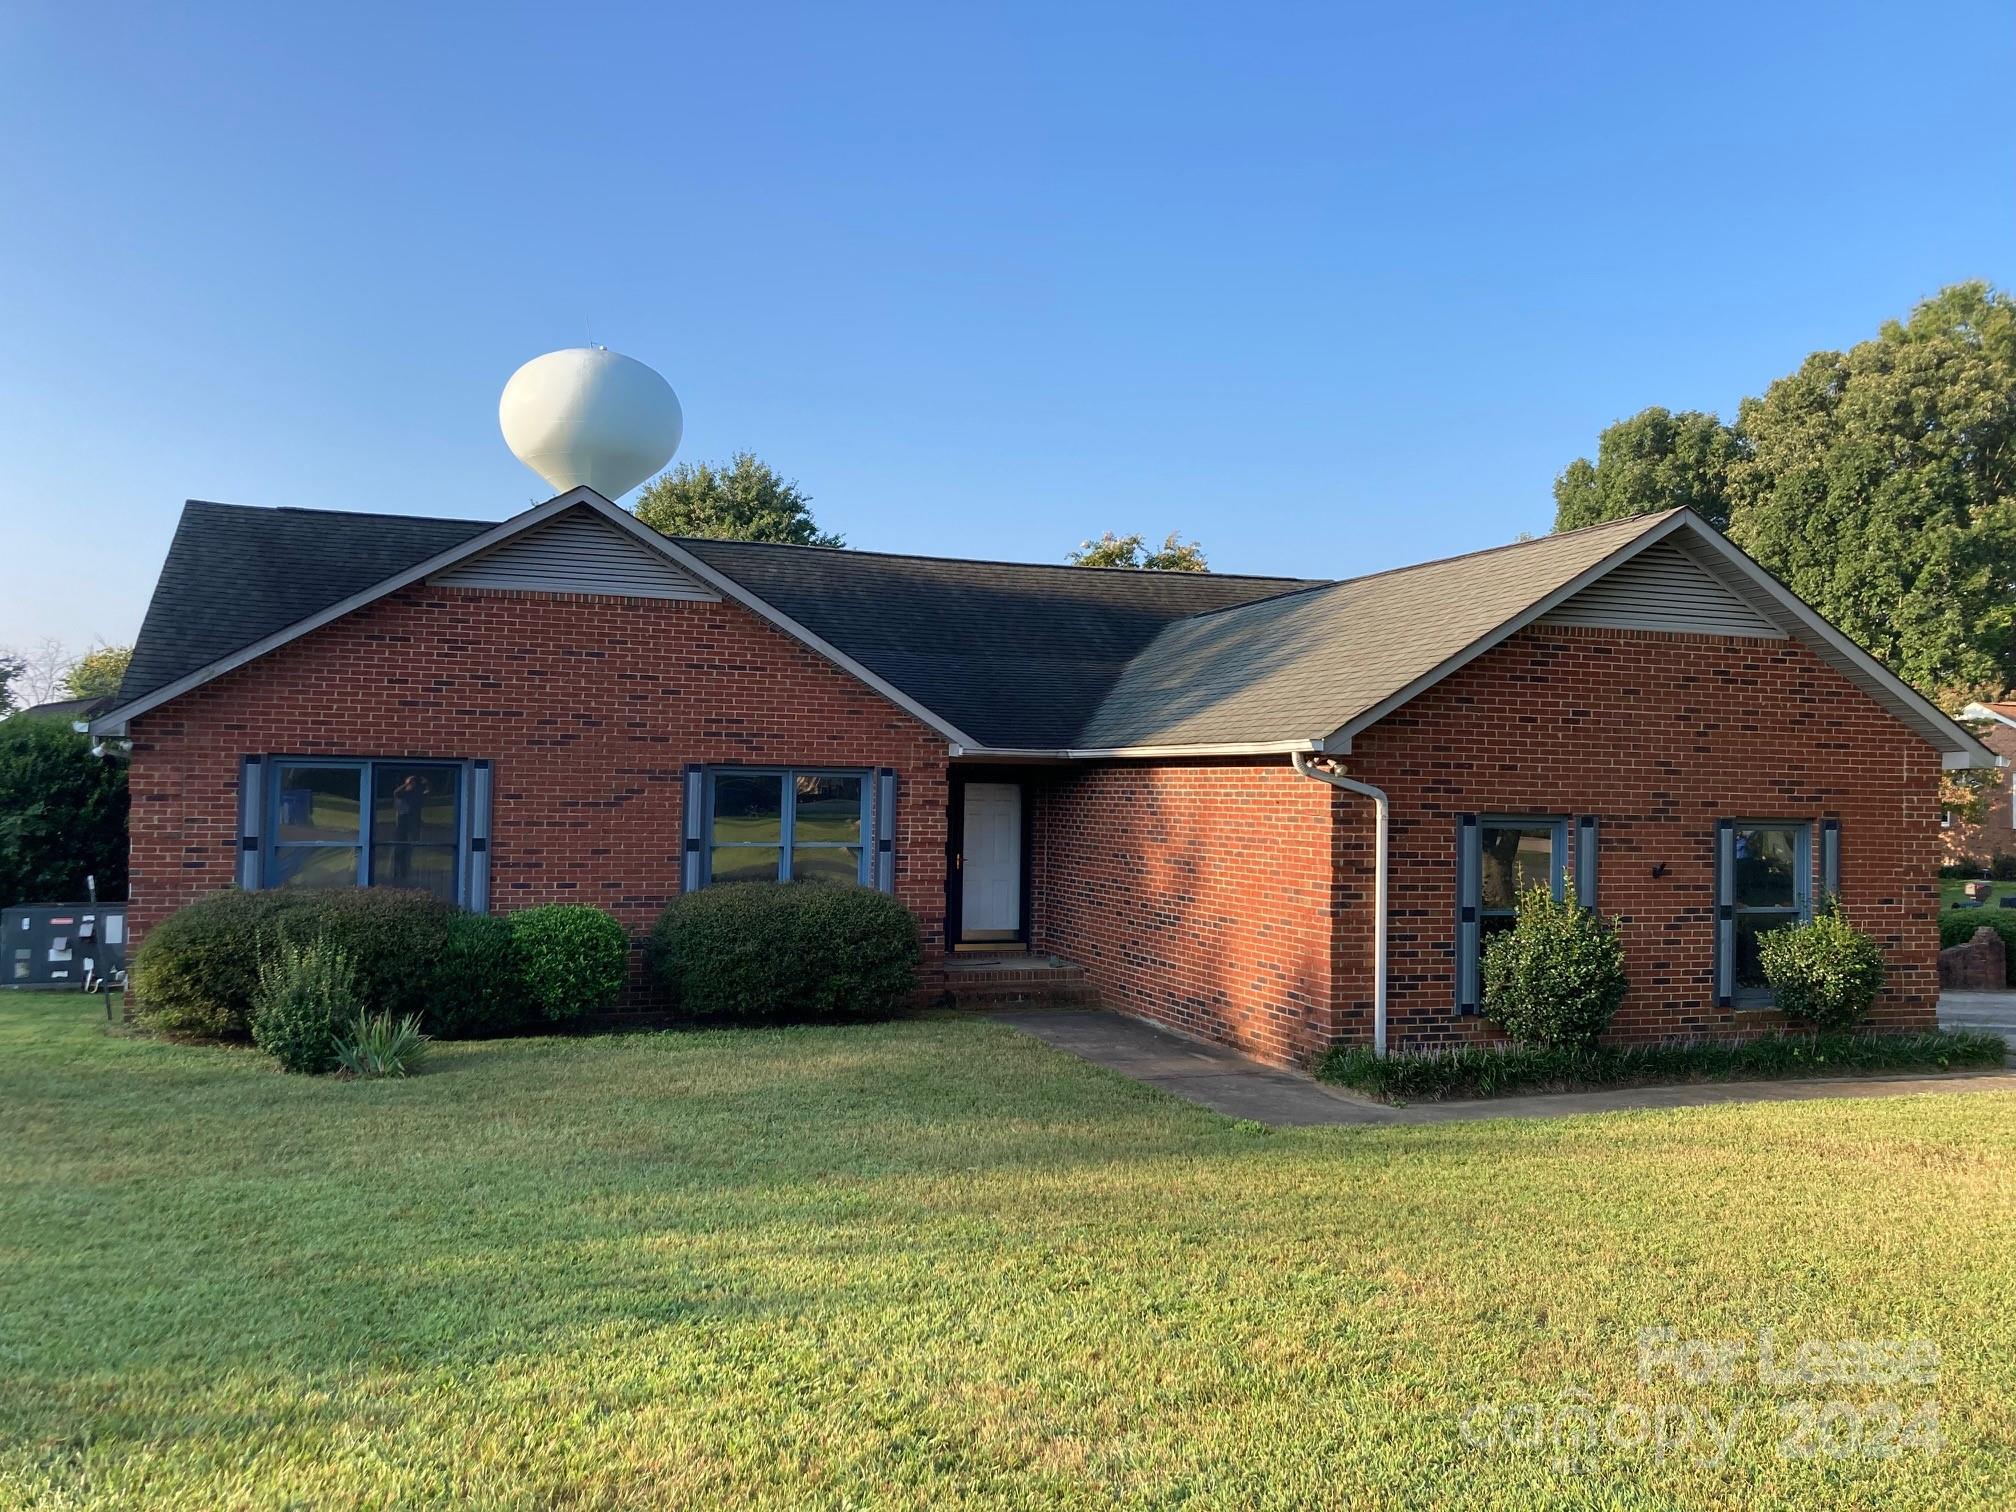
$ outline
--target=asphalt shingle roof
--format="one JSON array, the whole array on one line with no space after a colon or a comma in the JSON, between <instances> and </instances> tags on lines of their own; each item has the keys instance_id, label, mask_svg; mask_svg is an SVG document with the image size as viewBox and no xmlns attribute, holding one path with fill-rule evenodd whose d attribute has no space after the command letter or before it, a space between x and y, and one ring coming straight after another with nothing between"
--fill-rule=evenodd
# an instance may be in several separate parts
<instances>
[{"instance_id":1,"label":"asphalt shingle roof","mask_svg":"<svg viewBox=\"0 0 2016 1512\"><path fill-rule=\"evenodd\" d=\"M679 544L979 741L995 747L1044 749L1069 747L1133 658L1169 626L1189 617L1306 587L1310 580L954 560L682 537Z\"/></svg>"},{"instance_id":2,"label":"asphalt shingle roof","mask_svg":"<svg viewBox=\"0 0 2016 1512\"><path fill-rule=\"evenodd\" d=\"M492 527L490 522L334 511L248 507L191 500L185 505L120 689L119 702L131 702Z\"/></svg>"},{"instance_id":3,"label":"asphalt shingle roof","mask_svg":"<svg viewBox=\"0 0 2016 1512\"><path fill-rule=\"evenodd\" d=\"M1169 624L1126 667L1074 743L1095 748L1322 738L1412 683L1670 517L1663 512L1331 584Z\"/></svg>"}]
</instances>

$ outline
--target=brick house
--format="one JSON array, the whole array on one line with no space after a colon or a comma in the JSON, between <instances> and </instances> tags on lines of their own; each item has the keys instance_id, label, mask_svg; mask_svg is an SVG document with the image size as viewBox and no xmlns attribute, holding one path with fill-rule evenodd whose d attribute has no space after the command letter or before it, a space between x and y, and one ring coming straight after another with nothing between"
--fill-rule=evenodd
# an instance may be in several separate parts
<instances>
[{"instance_id":1,"label":"brick house","mask_svg":"<svg viewBox=\"0 0 2016 1512\"><path fill-rule=\"evenodd\" d=\"M389 884L429 887L473 910L577 900L608 909L636 934L681 890L739 878L831 878L889 890L920 919L934 991L1026 958L1085 975L1107 1005L1292 1064L1342 1040L1421 1046L1483 1038L1479 952L1523 885L1548 884L1621 919L1632 984L1616 1037L1739 1032L1773 1023L1751 942L1831 890L1881 943L1892 967L1878 1022L1900 1028L1934 1021L1939 771L1997 760L1688 511L1648 516L1352 580L1102 571L662 537L585 487L497 523L190 503L180 522L119 697L91 729L131 741L131 927L137 938L175 906L228 885Z\"/></svg>"},{"instance_id":2,"label":"brick house","mask_svg":"<svg viewBox=\"0 0 2016 1512\"><path fill-rule=\"evenodd\" d=\"M1945 864L1975 866L1987 872L1998 856L2016 856L2016 813L2012 813L2011 786L2005 773L1993 774L1980 795L1980 818L1971 820L1955 815L1946 816L1942 833L1942 859ZM1983 744L2006 761L2016 758L2016 702L1970 703L1961 715L1976 732Z\"/></svg>"}]
</instances>

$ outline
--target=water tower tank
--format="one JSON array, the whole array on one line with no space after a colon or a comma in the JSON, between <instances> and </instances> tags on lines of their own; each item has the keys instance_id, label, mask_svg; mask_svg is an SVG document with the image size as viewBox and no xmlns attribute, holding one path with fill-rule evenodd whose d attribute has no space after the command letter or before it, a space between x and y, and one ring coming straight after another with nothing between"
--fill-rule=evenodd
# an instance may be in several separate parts
<instances>
[{"instance_id":1,"label":"water tower tank","mask_svg":"<svg viewBox=\"0 0 2016 1512\"><path fill-rule=\"evenodd\" d=\"M509 379L500 398L499 419L504 438L515 456L559 493L584 484L613 501L664 468L678 448L683 432L683 413L672 387L652 368L601 346L551 351L524 364Z\"/></svg>"}]
</instances>

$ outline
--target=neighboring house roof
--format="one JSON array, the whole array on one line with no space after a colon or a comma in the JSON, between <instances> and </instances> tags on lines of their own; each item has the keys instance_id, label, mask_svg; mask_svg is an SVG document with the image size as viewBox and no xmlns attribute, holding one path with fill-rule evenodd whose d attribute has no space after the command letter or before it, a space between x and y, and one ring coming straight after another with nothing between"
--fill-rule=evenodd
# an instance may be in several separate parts
<instances>
[{"instance_id":1,"label":"neighboring house roof","mask_svg":"<svg viewBox=\"0 0 2016 1512\"><path fill-rule=\"evenodd\" d=\"M73 722L92 718L112 701L106 695L43 702L17 709L13 717L25 717L62 718Z\"/></svg>"},{"instance_id":2,"label":"neighboring house roof","mask_svg":"<svg viewBox=\"0 0 2016 1512\"><path fill-rule=\"evenodd\" d=\"M556 546L523 553L517 543L581 540L598 552L658 553L695 593L733 597L945 734L957 753L1091 756L1125 751L1348 750L1352 735L1512 633L1558 610L1563 621L1668 628L1693 624L1799 639L1944 753L1948 766L1993 765L1999 758L1868 656L1691 512L1672 510L1346 581L1149 572L960 560L660 536L589 489L576 489L502 523L187 504L117 704L93 728L122 734L125 720L396 589L515 551L510 572L539 571Z\"/></svg>"},{"instance_id":3,"label":"neighboring house roof","mask_svg":"<svg viewBox=\"0 0 2016 1512\"><path fill-rule=\"evenodd\" d=\"M1962 718L1968 720L1993 721L2016 729L2016 702L1975 702L1967 705L1962 712Z\"/></svg>"}]
</instances>

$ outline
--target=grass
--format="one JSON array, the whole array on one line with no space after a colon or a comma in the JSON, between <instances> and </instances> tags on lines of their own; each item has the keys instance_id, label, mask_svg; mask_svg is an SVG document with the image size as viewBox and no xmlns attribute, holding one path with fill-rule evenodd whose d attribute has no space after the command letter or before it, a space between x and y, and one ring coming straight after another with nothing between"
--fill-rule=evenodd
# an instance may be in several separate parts
<instances>
[{"instance_id":1,"label":"grass","mask_svg":"<svg viewBox=\"0 0 2016 1512\"><path fill-rule=\"evenodd\" d=\"M1014 1506L2004 1506L2016 1490L2016 1098L1997 1093L1704 1108L1563 1120L1265 1133L1161 1096L983 1021L937 1018L847 1029L720 1032L442 1044L419 1077L369 1083L283 1077L255 1053L105 1036L82 1004L29 995L0 999L0 1506ZM1684 1338L1927 1338L1943 1353L1933 1385L1774 1386L1746 1362L1724 1383L1639 1378L1637 1333L1665 1325ZM1497 1409L1529 1402L1737 1415L1731 1449L1507 1444ZM1783 1406L1935 1402L1942 1450L1791 1456Z\"/></svg>"},{"instance_id":2,"label":"grass","mask_svg":"<svg viewBox=\"0 0 2016 1512\"><path fill-rule=\"evenodd\" d=\"M1709 1040L1669 1044L1562 1049L1468 1046L1437 1053L1375 1057L1368 1047L1334 1048L1317 1066L1317 1076L1385 1100L1398 1102L1700 1082L1928 1072L2002 1067L2009 1049L2001 1035L1974 1030L1900 1035L1846 1034L1769 1036L1740 1042Z\"/></svg>"},{"instance_id":3,"label":"grass","mask_svg":"<svg viewBox=\"0 0 2016 1512\"><path fill-rule=\"evenodd\" d=\"M1942 908L1951 908L1964 899L1968 879L1949 879L1941 878L1940 885ZM1988 908L1999 908L2001 899L2016 895L2016 882L1992 882L1987 904Z\"/></svg>"}]
</instances>

